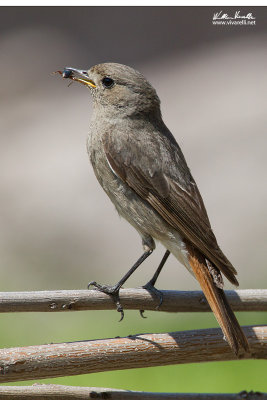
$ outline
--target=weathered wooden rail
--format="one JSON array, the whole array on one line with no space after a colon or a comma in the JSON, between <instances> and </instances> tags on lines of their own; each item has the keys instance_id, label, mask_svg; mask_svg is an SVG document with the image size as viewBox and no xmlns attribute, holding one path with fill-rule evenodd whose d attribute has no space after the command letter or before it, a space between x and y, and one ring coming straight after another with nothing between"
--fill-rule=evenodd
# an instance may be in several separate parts
<instances>
[{"instance_id":1,"label":"weathered wooden rail","mask_svg":"<svg viewBox=\"0 0 267 400\"><path fill-rule=\"evenodd\" d=\"M206 329L156 334L134 335L126 337L66 343L51 344L14 348L0 349L0 383L28 380L39 379L116 370L175 364L247 359L267 359L267 325L243 327L251 348L249 353L241 353L237 359L224 339L220 329ZM267 399L266 394L256 392L223 395L211 394L175 394L121 391L113 389L78 388L55 385L34 385L25 387L0 386L0 399L83 399L88 398L135 399L215 399ZM0 293L0 312L54 312L115 309L114 301L109 296L94 290L65 290L67 291L13 292ZM159 311L172 312L211 311L202 292L162 291L164 300ZM241 290L237 291L225 291L229 301L235 311L267 311L267 290ZM121 289L121 302L125 309L138 309L155 310L159 300L144 289Z\"/></svg>"}]
</instances>

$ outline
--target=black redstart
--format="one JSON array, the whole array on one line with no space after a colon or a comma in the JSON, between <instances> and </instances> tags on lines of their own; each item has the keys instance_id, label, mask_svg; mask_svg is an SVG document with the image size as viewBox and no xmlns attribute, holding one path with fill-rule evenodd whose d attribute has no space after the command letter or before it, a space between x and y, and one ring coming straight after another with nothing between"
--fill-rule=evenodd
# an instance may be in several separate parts
<instances>
[{"instance_id":1,"label":"black redstart","mask_svg":"<svg viewBox=\"0 0 267 400\"><path fill-rule=\"evenodd\" d=\"M62 76L84 84L89 88L93 98L93 112L88 140L88 152L97 179L115 206L119 214L125 218L139 233L142 239L144 252L126 275L114 286L101 285L94 282L90 283L100 290L114 296L117 304L117 309L123 313L118 294L122 285L134 271L155 249L155 239L161 242L167 250L154 276L147 287L153 289L156 279L170 252L196 277L219 324L232 350L237 354L241 348L249 352L248 342L224 294L222 274L233 284L238 285L235 269L220 249L213 233L203 201L180 148L175 139L162 120L160 108L160 101L155 90L139 72L127 66L114 63L105 63L94 66L88 70L79 70L72 68L65 68L63 72L59 71Z\"/></svg>"}]
</instances>

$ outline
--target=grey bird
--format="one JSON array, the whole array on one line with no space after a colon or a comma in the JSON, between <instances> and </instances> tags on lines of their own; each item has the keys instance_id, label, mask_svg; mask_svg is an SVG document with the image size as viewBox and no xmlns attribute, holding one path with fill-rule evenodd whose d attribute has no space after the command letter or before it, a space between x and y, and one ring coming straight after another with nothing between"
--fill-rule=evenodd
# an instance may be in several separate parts
<instances>
[{"instance_id":1,"label":"grey bird","mask_svg":"<svg viewBox=\"0 0 267 400\"><path fill-rule=\"evenodd\" d=\"M166 247L166 252L154 276L146 287L153 289L157 278L170 252L196 277L219 324L230 346L237 356L241 350L249 352L249 344L224 294L222 273L233 285L238 285L235 269L223 253L217 243L200 193L188 167L182 152L174 137L162 120L160 108L160 101L155 90L142 74L127 66L115 63L105 63L94 66L88 70L80 70L68 67L58 72L65 78L80 82L89 88L93 99L93 109L87 146L90 159L97 179L115 206L119 214L133 226L141 236L144 252L125 276L114 286L101 285L94 282L90 282L98 289L113 296L123 318L123 310L119 301L119 290L127 279L155 248L155 240L159 241Z\"/></svg>"}]
</instances>

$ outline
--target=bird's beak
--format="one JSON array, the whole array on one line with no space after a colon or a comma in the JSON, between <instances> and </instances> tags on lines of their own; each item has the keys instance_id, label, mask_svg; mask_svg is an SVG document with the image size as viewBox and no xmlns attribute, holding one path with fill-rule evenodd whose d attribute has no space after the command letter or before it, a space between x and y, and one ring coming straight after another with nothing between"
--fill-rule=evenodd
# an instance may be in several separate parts
<instances>
[{"instance_id":1,"label":"bird's beak","mask_svg":"<svg viewBox=\"0 0 267 400\"><path fill-rule=\"evenodd\" d=\"M69 67L65 67L63 71L56 71L61 74L63 78L68 78L74 81L77 81L87 86L94 88L96 88L96 86L94 82L90 79L89 80L88 72L83 70L79 70L74 68Z\"/></svg>"}]
</instances>

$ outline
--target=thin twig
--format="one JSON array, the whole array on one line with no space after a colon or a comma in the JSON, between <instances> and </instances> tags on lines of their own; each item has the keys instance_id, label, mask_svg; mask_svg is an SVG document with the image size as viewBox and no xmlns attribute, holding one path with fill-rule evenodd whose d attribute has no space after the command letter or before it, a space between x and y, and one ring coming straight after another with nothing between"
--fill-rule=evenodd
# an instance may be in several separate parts
<instances>
[{"instance_id":1,"label":"thin twig","mask_svg":"<svg viewBox=\"0 0 267 400\"><path fill-rule=\"evenodd\" d=\"M60 290L56 291L16 292L0 292L0 312L25 312L29 311L40 312L48 312L115 309L115 305L110 296L95 290ZM158 311L173 312L184 312L211 311L202 291L179 291L163 290L163 303ZM235 311L267 311L267 290L259 289L246 289L248 290L226 291L227 298ZM153 294L144 289L122 289L120 292L121 303L125 309L133 309L137 310L142 309L155 311L159 301Z\"/></svg>"},{"instance_id":2,"label":"thin twig","mask_svg":"<svg viewBox=\"0 0 267 400\"><path fill-rule=\"evenodd\" d=\"M35 384L32 386L0 386L0 393L1 399L10 400L12 399L17 400L45 399L54 400L66 400L70 399L87 400L91 398L119 400L160 400L164 399L169 400L253 400L267 400L267 393L251 392L244 391L237 394L232 394L204 393L200 394L188 393L158 393L150 392L130 391L104 388L84 387L68 386L48 384Z\"/></svg>"},{"instance_id":3,"label":"thin twig","mask_svg":"<svg viewBox=\"0 0 267 400\"><path fill-rule=\"evenodd\" d=\"M93 373L105 371L166 365L213 361L237 360L237 358L223 339L222 331L218 328L158 334L136 335L120 338L54 344L5 349L0 350L0 382L19 381L71 375ZM249 341L251 353L241 354L239 358L248 359L267 359L267 326L248 326L243 329Z\"/></svg>"}]
</instances>

